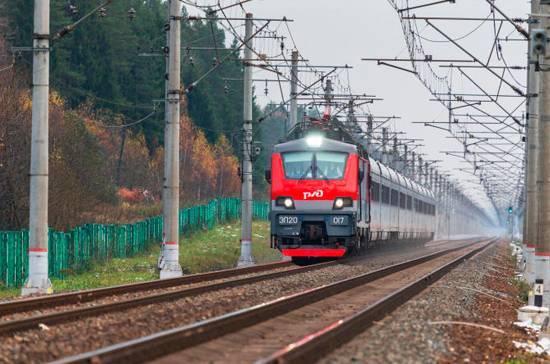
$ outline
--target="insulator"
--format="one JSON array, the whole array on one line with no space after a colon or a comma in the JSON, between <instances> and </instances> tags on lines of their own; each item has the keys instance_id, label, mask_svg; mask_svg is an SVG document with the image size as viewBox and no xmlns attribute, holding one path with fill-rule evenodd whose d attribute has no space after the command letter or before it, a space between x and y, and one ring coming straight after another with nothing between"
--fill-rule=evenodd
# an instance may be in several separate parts
<instances>
[{"instance_id":1,"label":"insulator","mask_svg":"<svg viewBox=\"0 0 550 364\"><path fill-rule=\"evenodd\" d=\"M215 67L217 66L218 62L218 61L217 57L214 57L212 61L212 66Z\"/></svg>"},{"instance_id":2,"label":"insulator","mask_svg":"<svg viewBox=\"0 0 550 364\"><path fill-rule=\"evenodd\" d=\"M74 4L70 3L67 6L67 12L68 14L73 16L77 14L78 13L78 9L77 8Z\"/></svg>"},{"instance_id":3,"label":"insulator","mask_svg":"<svg viewBox=\"0 0 550 364\"><path fill-rule=\"evenodd\" d=\"M189 64L192 66L194 66L194 60L192 56L189 56Z\"/></svg>"},{"instance_id":4,"label":"insulator","mask_svg":"<svg viewBox=\"0 0 550 364\"><path fill-rule=\"evenodd\" d=\"M107 13L107 11L105 7L101 7L98 11L98 15L101 17L106 17Z\"/></svg>"},{"instance_id":5,"label":"insulator","mask_svg":"<svg viewBox=\"0 0 550 364\"><path fill-rule=\"evenodd\" d=\"M229 93L229 87L226 83L224 86L224 93L227 94Z\"/></svg>"},{"instance_id":6,"label":"insulator","mask_svg":"<svg viewBox=\"0 0 550 364\"><path fill-rule=\"evenodd\" d=\"M131 21L135 19L136 17L136 11L132 6L128 11L128 17L130 20Z\"/></svg>"}]
</instances>

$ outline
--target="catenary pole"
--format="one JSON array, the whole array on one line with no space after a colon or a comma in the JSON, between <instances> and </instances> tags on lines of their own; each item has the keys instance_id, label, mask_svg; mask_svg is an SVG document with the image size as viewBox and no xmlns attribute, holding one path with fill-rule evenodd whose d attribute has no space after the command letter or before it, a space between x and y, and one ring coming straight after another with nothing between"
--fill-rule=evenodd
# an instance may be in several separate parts
<instances>
[{"instance_id":1,"label":"catenary pole","mask_svg":"<svg viewBox=\"0 0 550 364\"><path fill-rule=\"evenodd\" d=\"M450 239L451 233L451 216L452 210L451 189L451 185L449 181L447 181L446 184L446 198L447 204L446 208L447 212L446 211L447 217L447 235L448 239Z\"/></svg>"},{"instance_id":2,"label":"catenary pole","mask_svg":"<svg viewBox=\"0 0 550 364\"><path fill-rule=\"evenodd\" d=\"M252 223L252 125L252 103L253 99L252 76L252 68L249 64L245 62L244 69L244 117L243 124L242 167L241 218L242 229L241 234L241 254L238 262L238 266L249 266L254 264L254 260L251 249ZM251 13L247 13L245 23L245 40L246 44L244 52L244 56L245 60L252 59L252 35L253 17Z\"/></svg>"},{"instance_id":3,"label":"catenary pole","mask_svg":"<svg viewBox=\"0 0 550 364\"><path fill-rule=\"evenodd\" d=\"M298 73L298 59L299 55L297 50L293 50L291 56L291 74L290 109L290 121L289 130L293 128L297 123L297 95Z\"/></svg>"},{"instance_id":4,"label":"catenary pole","mask_svg":"<svg viewBox=\"0 0 550 364\"><path fill-rule=\"evenodd\" d=\"M382 163L388 165L387 151L388 137L388 131L386 127L382 128L382 145L381 158Z\"/></svg>"},{"instance_id":5,"label":"catenary pole","mask_svg":"<svg viewBox=\"0 0 550 364\"><path fill-rule=\"evenodd\" d=\"M168 73L166 95L165 136L165 154L163 200L163 226L164 230L163 253L163 261L160 272L160 279L182 276L182 271L179 261L179 194L180 182L179 169L180 121L180 93L181 83L180 79L181 55L181 2L177 0L169 0L169 34L167 38L169 46L168 65Z\"/></svg>"},{"instance_id":6,"label":"catenary pole","mask_svg":"<svg viewBox=\"0 0 550 364\"><path fill-rule=\"evenodd\" d=\"M373 119L372 115L368 115L367 118L367 146L369 154L372 154L374 150L372 143L373 135Z\"/></svg>"},{"instance_id":7,"label":"catenary pole","mask_svg":"<svg viewBox=\"0 0 550 364\"><path fill-rule=\"evenodd\" d=\"M31 151L30 182L29 236L29 249L28 254L29 260L28 277L22 289L22 295L41 294L49 294L53 292L52 284L48 276L48 183L49 107L49 56L50 0L35 0L34 5L33 58L32 122Z\"/></svg>"},{"instance_id":8,"label":"catenary pole","mask_svg":"<svg viewBox=\"0 0 550 364\"><path fill-rule=\"evenodd\" d=\"M423 185L423 160L421 156L419 154L418 156L418 177L417 182L419 185Z\"/></svg>"},{"instance_id":9,"label":"catenary pole","mask_svg":"<svg viewBox=\"0 0 550 364\"><path fill-rule=\"evenodd\" d=\"M538 97L535 97L539 90L539 72L535 72L535 65L531 63L531 52L528 52L528 87L527 108L528 112L527 117L527 136L525 145L526 149L526 168L527 168L525 185L526 191L526 202L524 216L524 231L523 236L525 267L525 278L529 284L534 284L534 255L538 229L537 227L538 213L537 183L538 147ZM539 0L531 0L531 13L538 13L540 7ZM538 26L529 23L529 33ZM533 305L533 294L529 298L529 303Z\"/></svg>"},{"instance_id":10,"label":"catenary pole","mask_svg":"<svg viewBox=\"0 0 550 364\"><path fill-rule=\"evenodd\" d=\"M538 217L537 221L538 231L538 238L535 243L535 282L540 279L543 284L543 306L550 307L550 163L548 162L550 157L550 72L540 72L539 77L539 131L539 146L537 182L538 206ZM540 27L548 31L550 24L550 19L545 16L540 19ZM550 11L550 5L541 5L541 13L547 15ZM547 51L545 55L541 57L543 68L547 68L546 61L546 57L550 52Z\"/></svg>"},{"instance_id":11,"label":"catenary pole","mask_svg":"<svg viewBox=\"0 0 550 364\"><path fill-rule=\"evenodd\" d=\"M413 152L411 154L411 179L416 182L415 177L416 179L416 154L417 153Z\"/></svg>"},{"instance_id":12,"label":"catenary pole","mask_svg":"<svg viewBox=\"0 0 550 364\"><path fill-rule=\"evenodd\" d=\"M429 185L430 181L429 176L429 164L428 162L424 162L424 184L427 188L431 187Z\"/></svg>"}]
</instances>

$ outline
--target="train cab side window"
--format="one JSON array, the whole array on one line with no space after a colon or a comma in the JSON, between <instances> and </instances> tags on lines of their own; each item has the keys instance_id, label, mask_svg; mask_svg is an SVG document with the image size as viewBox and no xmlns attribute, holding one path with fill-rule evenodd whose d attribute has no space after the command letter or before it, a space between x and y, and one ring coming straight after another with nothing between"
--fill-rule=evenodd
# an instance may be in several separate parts
<instances>
[{"instance_id":1,"label":"train cab side window","mask_svg":"<svg viewBox=\"0 0 550 364\"><path fill-rule=\"evenodd\" d=\"M373 181L372 183L371 181L371 187L372 201L374 201L376 202L380 200L380 187L379 183Z\"/></svg>"},{"instance_id":2,"label":"train cab side window","mask_svg":"<svg viewBox=\"0 0 550 364\"><path fill-rule=\"evenodd\" d=\"M412 210L412 196L407 196L407 208L408 210Z\"/></svg>"},{"instance_id":3,"label":"train cab side window","mask_svg":"<svg viewBox=\"0 0 550 364\"><path fill-rule=\"evenodd\" d=\"M407 195L403 193L400 193L399 204L401 209L406 209Z\"/></svg>"},{"instance_id":4,"label":"train cab side window","mask_svg":"<svg viewBox=\"0 0 550 364\"><path fill-rule=\"evenodd\" d=\"M386 186L382 185L382 190L381 197L382 203L387 204L391 203L390 202L390 188Z\"/></svg>"},{"instance_id":5,"label":"train cab side window","mask_svg":"<svg viewBox=\"0 0 550 364\"><path fill-rule=\"evenodd\" d=\"M399 192L395 190L392 189L391 192L391 205L394 206L398 206L398 204Z\"/></svg>"}]
</instances>

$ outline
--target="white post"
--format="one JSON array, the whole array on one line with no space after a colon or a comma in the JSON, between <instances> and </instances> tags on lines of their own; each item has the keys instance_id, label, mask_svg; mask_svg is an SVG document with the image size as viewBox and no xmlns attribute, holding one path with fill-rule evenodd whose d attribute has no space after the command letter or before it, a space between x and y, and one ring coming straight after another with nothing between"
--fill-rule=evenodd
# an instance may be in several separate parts
<instances>
[{"instance_id":1,"label":"white post","mask_svg":"<svg viewBox=\"0 0 550 364\"><path fill-rule=\"evenodd\" d=\"M182 276L182 271L179 261L179 188L180 184L179 173L180 117L180 73L181 61L180 57L181 35L181 4L179 0L169 0L169 38L168 75L165 101L167 105L165 118L166 122L165 131L165 156L163 196L163 261L160 267L160 279Z\"/></svg>"},{"instance_id":2,"label":"white post","mask_svg":"<svg viewBox=\"0 0 550 364\"><path fill-rule=\"evenodd\" d=\"M50 0L34 0L33 67L32 120L30 183L29 244L29 271L27 280L22 290L22 295L41 294L50 294L54 291L48 276L48 151L49 137L48 133L49 119L49 50Z\"/></svg>"},{"instance_id":3,"label":"white post","mask_svg":"<svg viewBox=\"0 0 550 364\"><path fill-rule=\"evenodd\" d=\"M247 13L245 24L245 40L246 44L244 54L244 107L242 163L242 189L241 198L242 202L241 213L241 222L242 226L241 239L241 254L238 263L238 267L254 265L255 263L252 254L252 161L252 101L252 69L249 63L252 58L252 14Z\"/></svg>"}]
</instances>

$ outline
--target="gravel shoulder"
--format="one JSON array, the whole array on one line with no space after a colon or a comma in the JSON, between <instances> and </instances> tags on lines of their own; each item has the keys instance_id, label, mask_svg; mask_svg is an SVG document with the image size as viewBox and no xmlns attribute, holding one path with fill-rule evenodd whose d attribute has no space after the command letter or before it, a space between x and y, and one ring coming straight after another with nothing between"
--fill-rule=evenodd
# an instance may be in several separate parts
<instances>
[{"instance_id":1,"label":"gravel shoulder","mask_svg":"<svg viewBox=\"0 0 550 364\"><path fill-rule=\"evenodd\" d=\"M320 362L325 363L348 363L352 362L385 363L461 363L532 362L542 361L542 358L534 357L514 348L512 340L529 340L529 336L513 325L516 317L516 309L524 304L518 299L518 288L514 281L515 274L514 267L506 242L500 242L460 265L447 275L370 328L350 342L330 354ZM486 326L467 326L463 323Z\"/></svg>"}]
</instances>

